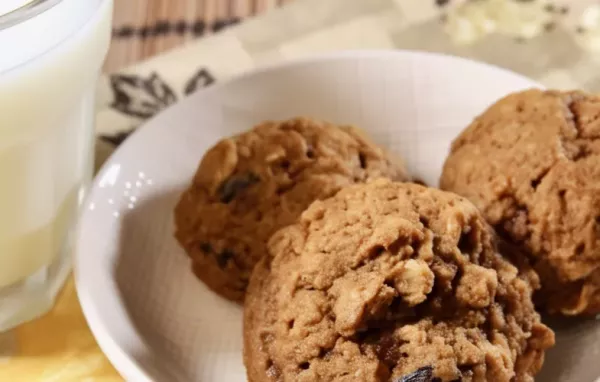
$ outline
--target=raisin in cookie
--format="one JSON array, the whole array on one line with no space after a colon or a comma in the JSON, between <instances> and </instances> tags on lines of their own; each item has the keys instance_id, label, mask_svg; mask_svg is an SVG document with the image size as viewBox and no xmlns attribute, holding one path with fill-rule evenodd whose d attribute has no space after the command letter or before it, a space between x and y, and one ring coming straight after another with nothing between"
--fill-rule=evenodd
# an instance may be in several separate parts
<instances>
[{"instance_id":1,"label":"raisin in cookie","mask_svg":"<svg viewBox=\"0 0 600 382\"><path fill-rule=\"evenodd\" d=\"M566 92L531 90L507 96L492 106L474 121L454 142L449 156L446 161L440 183L442 188L455 192L470 199L502 236L511 241L527 254L531 264L541 276L542 288L535 296L535 300L549 311L568 315L600 313L600 98L580 92Z\"/></svg>"},{"instance_id":2,"label":"raisin in cookie","mask_svg":"<svg viewBox=\"0 0 600 382\"><path fill-rule=\"evenodd\" d=\"M175 209L176 237L192 260L192 267L197 276L216 292L231 300L242 301L251 271L256 263L264 255L266 241L278 229L293 222L313 200L329 197L345 186L381 176L403 181L408 178L402 164L391 160L382 149L374 145L356 129L348 126L339 127L331 124L304 119L295 119L279 123L273 122L264 123L243 134L222 140L206 153L200 164L190 187L184 193Z\"/></svg>"},{"instance_id":3,"label":"raisin in cookie","mask_svg":"<svg viewBox=\"0 0 600 382\"><path fill-rule=\"evenodd\" d=\"M543 363L544 351L554 343L554 333L541 323L531 300L532 286L537 282L534 271L519 275L518 270L497 253L494 233L471 203L454 194L413 184L378 180L366 184L349 186L328 200L314 202L302 215L298 222L277 232L268 243L269 254L256 266L248 290L244 312L244 356L249 382L310 381L378 382L383 381L531 381Z\"/></svg>"}]
</instances>

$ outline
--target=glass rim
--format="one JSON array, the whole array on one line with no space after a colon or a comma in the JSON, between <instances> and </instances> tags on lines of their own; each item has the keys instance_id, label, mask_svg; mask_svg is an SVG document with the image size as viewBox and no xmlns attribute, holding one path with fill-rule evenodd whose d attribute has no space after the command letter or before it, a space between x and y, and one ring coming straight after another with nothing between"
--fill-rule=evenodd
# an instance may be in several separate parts
<instances>
[{"instance_id":1,"label":"glass rim","mask_svg":"<svg viewBox=\"0 0 600 382\"><path fill-rule=\"evenodd\" d=\"M5 14L0 16L0 32L3 30L26 21L50 9L63 0L33 0Z\"/></svg>"}]
</instances>

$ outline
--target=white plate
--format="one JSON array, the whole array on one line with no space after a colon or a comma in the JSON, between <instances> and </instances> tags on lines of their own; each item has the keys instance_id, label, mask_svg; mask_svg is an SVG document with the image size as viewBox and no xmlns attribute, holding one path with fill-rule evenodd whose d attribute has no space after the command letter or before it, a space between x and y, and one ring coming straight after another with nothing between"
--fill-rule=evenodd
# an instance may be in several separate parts
<instances>
[{"instance_id":1,"label":"white plate","mask_svg":"<svg viewBox=\"0 0 600 382\"><path fill-rule=\"evenodd\" d=\"M242 131L265 119L282 119L300 115L357 125L368 131L376 141L403 156L412 172L431 185L435 185L450 142L474 117L497 99L510 92L538 85L525 77L497 68L458 58L414 52L348 52L263 69L197 93L157 116L127 140L106 164L98 176L85 207L76 244L76 280L79 296L88 322L102 349L121 374L129 381L172 381L233 382L246 380L242 361L241 308L214 295L190 273L186 257L173 239L172 209L180 193L190 180L204 151L222 137ZM599 375L593 353L579 352L567 366L559 363L565 359L554 352L550 363L556 367L548 373L552 380L587 382Z\"/></svg>"}]
</instances>

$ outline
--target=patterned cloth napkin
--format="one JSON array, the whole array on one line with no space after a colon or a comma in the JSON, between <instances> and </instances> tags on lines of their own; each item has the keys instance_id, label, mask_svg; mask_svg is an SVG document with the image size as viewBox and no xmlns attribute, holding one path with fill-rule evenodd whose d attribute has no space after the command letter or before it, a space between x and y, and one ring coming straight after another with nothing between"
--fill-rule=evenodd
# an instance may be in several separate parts
<instances>
[{"instance_id":1,"label":"patterned cloth napkin","mask_svg":"<svg viewBox=\"0 0 600 382\"><path fill-rule=\"evenodd\" d=\"M182 47L101 79L97 101L97 168L132 131L160 111L197 90L262 65L309 55L345 49L416 49L458 55L492 63L527 75L550 87L567 88L578 87L593 91L600 89L600 73L597 69L597 55L580 44L578 33L593 42L600 12L586 16L585 27L574 28L554 21L554 14L569 15L569 8L545 1L542 9L538 1L497 0L475 1L453 13L447 0L427 1L397 0L296 0L285 6L258 18L247 21L207 38L194 41ZM121 380L96 345L82 314L70 279L51 313L40 319L22 326L11 333L0 335L0 381L78 382L82 381L111 382ZM486 34L491 30L502 32L485 37L468 45L455 45L456 36L473 40L473 36ZM514 12L516 3L532 5L524 12ZM591 1L568 1L570 6ZM444 32L449 28L457 32L451 36ZM540 12L547 12L543 18L539 19Z\"/></svg>"}]
</instances>

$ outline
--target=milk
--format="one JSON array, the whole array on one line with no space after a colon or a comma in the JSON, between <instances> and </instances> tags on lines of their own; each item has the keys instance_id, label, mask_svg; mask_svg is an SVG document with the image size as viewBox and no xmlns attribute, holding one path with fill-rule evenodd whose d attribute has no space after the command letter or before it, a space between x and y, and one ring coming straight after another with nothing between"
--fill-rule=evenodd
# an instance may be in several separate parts
<instances>
[{"instance_id":1,"label":"milk","mask_svg":"<svg viewBox=\"0 0 600 382\"><path fill-rule=\"evenodd\" d=\"M95 85L109 44L112 0L63 0L29 19L0 30L0 331L32 318L49 309L68 272L69 264L69 238L74 228L80 205L90 180L93 162L93 134Z\"/></svg>"}]
</instances>

